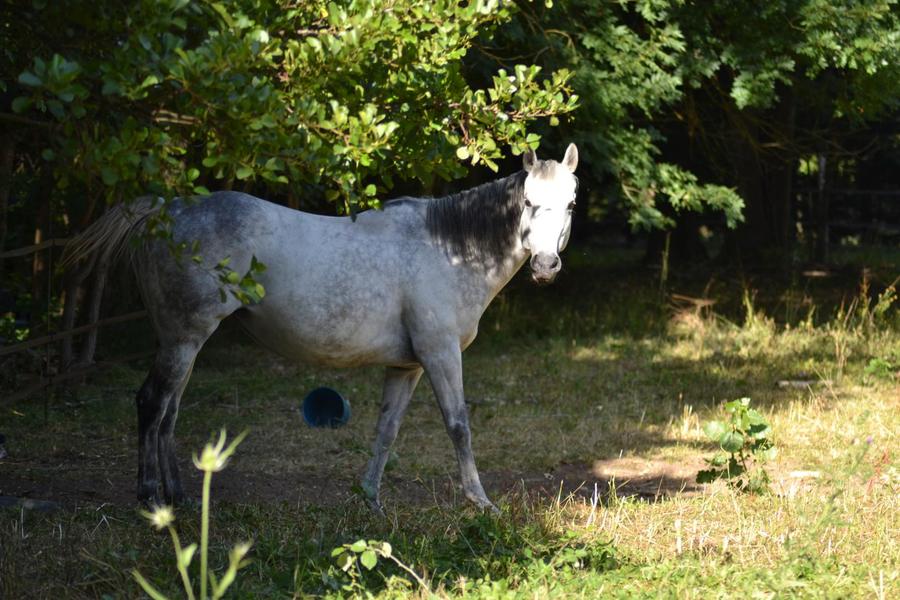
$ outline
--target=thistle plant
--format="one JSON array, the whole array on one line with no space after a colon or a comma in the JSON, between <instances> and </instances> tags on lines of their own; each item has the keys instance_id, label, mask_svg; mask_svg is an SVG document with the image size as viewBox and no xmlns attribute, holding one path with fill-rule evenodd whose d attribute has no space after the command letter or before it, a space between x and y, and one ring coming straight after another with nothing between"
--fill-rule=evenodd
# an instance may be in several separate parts
<instances>
[{"instance_id":1,"label":"thistle plant","mask_svg":"<svg viewBox=\"0 0 900 600\"><path fill-rule=\"evenodd\" d=\"M200 455L193 455L194 465L204 473L201 512L200 569L200 600L216 599L222 598L235 579L238 571L249 563L245 558L251 547L251 542L243 542L235 545L229 553L229 564L221 579L217 579L214 573L208 569L208 553L210 494L212 474L224 469L240 443L246 436L246 432L242 433L226 447L226 433L223 428L215 445L210 442L203 449ZM188 573L188 568L198 548L196 542L183 547L174 525L175 517L173 508L163 505L142 513L156 530L161 531L167 529L172 539L177 566L187 600L195 600L194 588ZM155 600L169 600L135 569L132 575L144 591ZM207 596L207 582L211 589L211 595Z\"/></svg>"}]
</instances>

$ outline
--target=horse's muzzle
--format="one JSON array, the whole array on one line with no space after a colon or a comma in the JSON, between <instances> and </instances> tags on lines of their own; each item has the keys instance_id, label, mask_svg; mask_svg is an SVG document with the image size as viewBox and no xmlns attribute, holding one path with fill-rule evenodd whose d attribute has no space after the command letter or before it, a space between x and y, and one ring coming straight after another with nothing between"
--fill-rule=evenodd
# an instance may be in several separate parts
<instances>
[{"instance_id":1,"label":"horse's muzzle","mask_svg":"<svg viewBox=\"0 0 900 600\"><path fill-rule=\"evenodd\" d=\"M554 253L552 254L537 254L531 257L530 265L533 281L539 285L547 285L553 282L561 268L561 262L559 256Z\"/></svg>"}]
</instances>

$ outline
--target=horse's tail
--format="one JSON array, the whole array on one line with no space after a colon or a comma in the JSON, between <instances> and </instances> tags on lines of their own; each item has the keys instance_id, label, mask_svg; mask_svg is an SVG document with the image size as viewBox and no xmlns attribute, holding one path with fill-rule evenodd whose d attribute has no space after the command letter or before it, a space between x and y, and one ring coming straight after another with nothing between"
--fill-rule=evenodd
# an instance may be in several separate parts
<instances>
[{"instance_id":1,"label":"horse's tail","mask_svg":"<svg viewBox=\"0 0 900 600\"><path fill-rule=\"evenodd\" d=\"M116 262L127 248L127 242L137 229L147 218L160 210L162 204L160 199L152 197L142 197L130 203L116 205L89 227L67 242L59 266L67 267L87 258L91 258L96 254L106 262Z\"/></svg>"}]
</instances>

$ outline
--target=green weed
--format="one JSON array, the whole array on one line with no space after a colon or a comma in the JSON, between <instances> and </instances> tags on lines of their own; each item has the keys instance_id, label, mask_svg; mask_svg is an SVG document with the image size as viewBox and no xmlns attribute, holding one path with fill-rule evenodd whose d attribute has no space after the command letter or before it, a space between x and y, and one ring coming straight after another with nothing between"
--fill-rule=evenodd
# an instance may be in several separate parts
<instances>
[{"instance_id":1,"label":"green weed","mask_svg":"<svg viewBox=\"0 0 900 600\"><path fill-rule=\"evenodd\" d=\"M761 413L750 407L750 399L746 397L726 403L724 408L730 414L727 422L713 420L706 423L703 429L708 438L719 445L721 450L707 461L711 468L697 472L697 483L710 483L717 479L724 479L731 485L743 491L758 493L768 491L770 478L764 467L765 462L775 459L776 450L770 439L771 427Z\"/></svg>"}]
</instances>

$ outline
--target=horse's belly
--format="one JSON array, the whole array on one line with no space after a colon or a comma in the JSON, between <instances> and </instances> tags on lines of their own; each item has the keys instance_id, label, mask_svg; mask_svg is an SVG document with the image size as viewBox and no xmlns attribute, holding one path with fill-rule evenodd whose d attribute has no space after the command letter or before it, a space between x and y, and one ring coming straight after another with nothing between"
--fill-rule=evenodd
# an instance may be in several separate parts
<instances>
[{"instance_id":1,"label":"horse's belly","mask_svg":"<svg viewBox=\"0 0 900 600\"><path fill-rule=\"evenodd\" d=\"M312 364L340 367L349 367L367 365L401 365L414 364L415 360L398 318L396 324L377 321L364 324L321 321L317 319L302 321L283 315L279 316L249 312L242 316L241 322L252 336L262 345L287 358Z\"/></svg>"}]
</instances>

